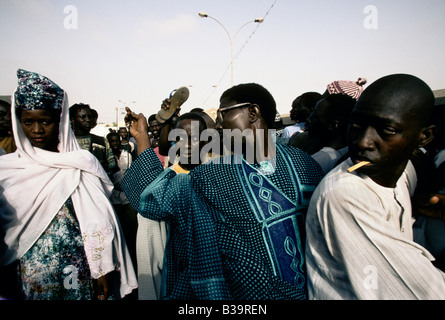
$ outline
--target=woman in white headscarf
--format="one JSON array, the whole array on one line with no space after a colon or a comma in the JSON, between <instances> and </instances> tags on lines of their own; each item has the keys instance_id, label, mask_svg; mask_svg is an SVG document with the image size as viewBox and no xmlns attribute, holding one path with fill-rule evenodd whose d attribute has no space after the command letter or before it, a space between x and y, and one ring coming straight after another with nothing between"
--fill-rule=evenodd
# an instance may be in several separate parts
<instances>
[{"instance_id":1,"label":"woman in white headscarf","mask_svg":"<svg viewBox=\"0 0 445 320\"><path fill-rule=\"evenodd\" d=\"M135 273L119 223L109 199L113 186L99 162L92 154L80 148L70 127L67 95L59 86L46 77L20 69L17 73L19 85L14 95L12 106L13 133L17 146L17 152L0 157L0 222L4 236L0 241L0 263L6 266L18 261L20 289L24 299L94 299L119 298L129 294L137 285Z\"/></svg>"}]
</instances>

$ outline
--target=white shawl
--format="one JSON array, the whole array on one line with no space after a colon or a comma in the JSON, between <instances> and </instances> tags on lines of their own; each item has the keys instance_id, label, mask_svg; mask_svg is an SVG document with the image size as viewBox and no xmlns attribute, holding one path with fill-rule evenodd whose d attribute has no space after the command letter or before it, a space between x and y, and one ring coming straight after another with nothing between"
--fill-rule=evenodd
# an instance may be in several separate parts
<instances>
[{"instance_id":1,"label":"white shawl","mask_svg":"<svg viewBox=\"0 0 445 320\"><path fill-rule=\"evenodd\" d=\"M47 151L39 148L34 148L25 136L20 123L15 114L14 94L12 98L11 113L14 137L17 145L16 153L0 156L0 221L5 233L4 245L0 253L0 264L9 264L20 258L26 253L45 230L69 197L71 197L82 234L86 254L92 277L96 279L114 270L120 271L120 296L125 296L137 287L137 281L129 253L117 218L109 199L113 186L98 160L89 152L81 149L70 127L68 99L65 93L61 117L59 139L59 153Z\"/></svg>"}]
</instances>

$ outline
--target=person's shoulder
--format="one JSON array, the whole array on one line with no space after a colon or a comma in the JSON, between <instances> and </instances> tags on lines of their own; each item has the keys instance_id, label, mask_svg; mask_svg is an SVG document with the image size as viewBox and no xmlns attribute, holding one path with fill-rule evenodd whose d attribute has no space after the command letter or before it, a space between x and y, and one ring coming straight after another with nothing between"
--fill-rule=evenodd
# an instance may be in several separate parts
<instances>
[{"instance_id":1,"label":"person's shoulder","mask_svg":"<svg viewBox=\"0 0 445 320\"><path fill-rule=\"evenodd\" d=\"M318 163L306 152L298 148L291 146L282 144L280 145L277 144L277 148L280 148L284 155L288 155L292 160L294 163L298 163L301 165L299 166L304 166L315 167L321 171L321 169Z\"/></svg>"},{"instance_id":2,"label":"person's shoulder","mask_svg":"<svg viewBox=\"0 0 445 320\"><path fill-rule=\"evenodd\" d=\"M356 201L370 199L374 193L366 179L356 172L348 172L347 169L352 166L352 161L348 158L330 171L321 181L316 190L316 196L319 201L328 201L333 198L336 202L349 201Z\"/></svg>"},{"instance_id":3,"label":"person's shoulder","mask_svg":"<svg viewBox=\"0 0 445 320\"><path fill-rule=\"evenodd\" d=\"M292 131L292 132L298 129L298 125L296 124L292 124L294 125L290 125L283 128L283 132L287 132Z\"/></svg>"},{"instance_id":4,"label":"person's shoulder","mask_svg":"<svg viewBox=\"0 0 445 320\"><path fill-rule=\"evenodd\" d=\"M106 140L105 138L94 134L90 134L92 140L92 144L93 143L99 144L105 146L106 144Z\"/></svg>"},{"instance_id":5,"label":"person's shoulder","mask_svg":"<svg viewBox=\"0 0 445 320\"><path fill-rule=\"evenodd\" d=\"M200 177L198 176L212 177L222 171L233 163L231 160L231 157L222 157L222 156L211 160L192 169L189 173L192 177Z\"/></svg>"},{"instance_id":6,"label":"person's shoulder","mask_svg":"<svg viewBox=\"0 0 445 320\"><path fill-rule=\"evenodd\" d=\"M288 153L288 154L293 155L304 156L308 155L306 152L298 148L294 147L290 145L284 144L277 144L277 148L280 148Z\"/></svg>"}]
</instances>

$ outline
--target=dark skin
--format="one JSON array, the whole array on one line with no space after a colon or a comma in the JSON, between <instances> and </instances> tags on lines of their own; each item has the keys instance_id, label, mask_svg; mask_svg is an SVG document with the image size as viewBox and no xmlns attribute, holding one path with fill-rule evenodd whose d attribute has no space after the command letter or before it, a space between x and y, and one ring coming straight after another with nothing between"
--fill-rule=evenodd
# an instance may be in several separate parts
<instances>
[{"instance_id":1,"label":"dark skin","mask_svg":"<svg viewBox=\"0 0 445 320\"><path fill-rule=\"evenodd\" d=\"M49 151L58 152L58 142L60 117L55 112L51 112L47 110L23 110L21 116L20 121L24 134L34 147L40 148Z\"/></svg>"},{"instance_id":2,"label":"dark skin","mask_svg":"<svg viewBox=\"0 0 445 320\"><path fill-rule=\"evenodd\" d=\"M412 201L413 203L413 207L419 215L420 214L430 217L438 219L445 220L445 194L427 194L425 195L421 194L413 197Z\"/></svg>"},{"instance_id":3,"label":"dark skin","mask_svg":"<svg viewBox=\"0 0 445 320\"><path fill-rule=\"evenodd\" d=\"M129 127L130 134L134 137L137 143L138 147L138 156L144 151L151 147L150 139L148 132L148 125L146 117L141 113L137 114L129 109L131 108L126 107L127 114L125 117L125 122L128 123Z\"/></svg>"},{"instance_id":4,"label":"dark skin","mask_svg":"<svg viewBox=\"0 0 445 320\"><path fill-rule=\"evenodd\" d=\"M192 158L192 153L195 150L201 150L205 143L204 141L195 140L199 137L192 137L192 122L197 120L184 119L179 121L176 125L176 129L181 129L187 132L187 137L188 137L187 141L177 141L181 144L184 144L183 147L186 151L185 154L181 153L180 158L179 165L184 169L189 171L198 166L201 162L197 163L193 163ZM199 128L199 134L200 136L204 128ZM201 159L199 156L199 162Z\"/></svg>"},{"instance_id":5,"label":"dark skin","mask_svg":"<svg viewBox=\"0 0 445 320\"><path fill-rule=\"evenodd\" d=\"M53 152L58 152L60 116L59 113L53 112L46 110L23 110L20 119L20 123L26 137L34 147ZM109 283L110 273L97 279L96 287L97 292L103 293L103 299L108 299L110 292L110 281Z\"/></svg>"},{"instance_id":6,"label":"dark skin","mask_svg":"<svg viewBox=\"0 0 445 320\"><path fill-rule=\"evenodd\" d=\"M81 108L76 114L73 120L71 120L71 124L74 132L76 136L84 136L89 135L89 134L91 130L94 125L94 117L90 109L85 108Z\"/></svg>"},{"instance_id":7,"label":"dark skin","mask_svg":"<svg viewBox=\"0 0 445 320\"><path fill-rule=\"evenodd\" d=\"M223 122L217 122L215 129L221 132L224 129L240 129L241 131L245 129L252 129L254 136L257 129L264 129L264 144L259 144L263 150L254 153L255 159L254 158L255 163L272 158L275 154L269 149L267 136L268 132L268 128L266 123L262 117L259 106L254 104L243 108L238 108L224 111L225 108L239 103L229 98L225 98L220 101L220 106L219 110L223 115ZM126 111L127 111L126 122L130 124L130 134L136 139L138 146L138 154L140 154L147 149L151 147L148 134L148 128L146 119L143 114L137 114L131 111L127 106ZM256 144L256 140L249 142ZM269 150L269 152L264 151Z\"/></svg>"},{"instance_id":8,"label":"dark skin","mask_svg":"<svg viewBox=\"0 0 445 320\"><path fill-rule=\"evenodd\" d=\"M340 121L335 118L335 114L332 114L329 102L322 98L317 104L314 110L308 118L306 122L306 130L311 138L318 139L322 139L325 146L330 147L334 149L339 149L345 147L347 144L346 138L343 134L339 134L338 131L340 125Z\"/></svg>"},{"instance_id":9,"label":"dark skin","mask_svg":"<svg viewBox=\"0 0 445 320\"><path fill-rule=\"evenodd\" d=\"M159 138L161 127L161 126L157 120L153 120L149 122L149 130L152 134L152 137L156 139L157 138Z\"/></svg>"},{"instance_id":10,"label":"dark skin","mask_svg":"<svg viewBox=\"0 0 445 320\"><path fill-rule=\"evenodd\" d=\"M11 114L10 109L3 105L0 105L0 137L12 136L12 131Z\"/></svg>"},{"instance_id":11,"label":"dark skin","mask_svg":"<svg viewBox=\"0 0 445 320\"><path fill-rule=\"evenodd\" d=\"M273 147L268 145L268 128L266 123L261 114L259 106L255 104L250 105L225 111L225 108L241 103L233 100L229 97L220 100L220 107L218 111L221 115L223 120L221 123L218 119L215 128L216 130L220 131L220 136L223 137L222 130L227 129L233 130L238 129L242 131L249 129L253 130L254 138L252 141L245 141L245 143L252 144L256 149L257 130L264 130L264 135L262 138L264 142L259 144L260 148L259 152L254 151L254 162L256 163L273 158L276 155L272 152L275 150L268 150ZM245 152L246 148L243 148L243 153ZM233 148L233 143L231 145Z\"/></svg>"},{"instance_id":12,"label":"dark skin","mask_svg":"<svg viewBox=\"0 0 445 320\"><path fill-rule=\"evenodd\" d=\"M115 135L113 135L108 138L108 139L111 149L112 147L113 153L114 154L116 158L117 156L118 158L119 154L121 143L120 137ZM118 161L118 159L115 160Z\"/></svg>"},{"instance_id":13,"label":"dark skin","mask_svg":"<svg viewBox=\"0 0 445 320\"><path fill-rule=\"evenodd\" d=\"M301 97L297 97L293 102L292 104L292 108L290 111L290 118L297 123L306 121L307 117L311 114L311 110L302 104L302 102L303 102Z\"/></svg>"},{"instance_id":14,"label":"dark skin","mask_svg":"<svg viewBox=\"0 0 445 320\"><path fill-rule=\"evenodd\" d=\"M422 127L417 120L416 115L421 111L414 106L409 107L404 100L400 101L387 101L384 97L367 102L358 102L352 113L348 134L349 138L349 150L352 161L356 163L363 161L370 161L370 164L359 169L363 173L367 175L375 182L385 187L394 188L415 149L423 147L434 138L434 127Z\"/></svg>"},{"instance_id":15,"label":"dark skin","mask_svg":"<svg viewBox=\"0 0 445 320\"><path fill-rule=\"evenodd\" d=\"M122 143L126 143L128 142L127 138L128 140L128 132L126 128L120 128L118 132L118 133L122 139Z\"/></svg>"},{"instance_id":16,"label":"dark skin","mask_svg":"<svg viewBox=\"0 0 445 320\"><path fill-rule=\"evenodd\" d=\"M395 95L394 90L385 92L374 98L368 97L369 90L365 90L353 111L349 128L349 148L353 162L356 163L362 160L370 160L371 164L361 168L357 171L367 174L377 183L386 187L394 187L409 160L418 148L424 147L433 140L437 128L432 125L426 125L427 121L421 118L425 113L422 101L427 99L416 87L407 85L404 92ZM412 198L413 213L445 220L445 194L417 194Z\"/></svg>"}]
</instances>

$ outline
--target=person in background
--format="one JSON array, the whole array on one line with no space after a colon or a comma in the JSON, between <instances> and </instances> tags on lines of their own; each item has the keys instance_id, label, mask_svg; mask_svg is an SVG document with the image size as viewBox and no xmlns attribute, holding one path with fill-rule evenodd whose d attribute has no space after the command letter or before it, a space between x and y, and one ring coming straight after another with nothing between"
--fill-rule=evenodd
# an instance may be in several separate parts
<instances>
[{"instance_id":1,"label":"person in background","mask_svg":"<svg viewBox=\"0 0 445 320\"><path fill-rule=\"evenodd\" d=\"M328 160L333 155L336 159L345 150L338 151L338 148L334 153L332 149L322 150L326 145L326 143L321 136L315 137L310 135L306 128L311 124L308 124L302 134L292 136L289 141L289 145L299 148L308 153L313 155L320 151L315 157L324 165L330 166L331 163L337 164L335 159ZM339 94L348 96L355 100L357 100L360 95L363 91L363 86L366 84L367 80L363 78L360 78L356 81L352 81L342 80L334 81L328 84L325 91L316 102L316 105L320 101L330 96Z\"/></svg>"},{"instance_id":2,"label":"person in background","mask_svg":"<svg viewBox=\"0 0 445 320\"><path fill-rule=\"evenodd\" d=\"M138 221L139 227L137 231L137 253L139 286L138 291L140 300L157 300L161 299L162 270L163 270L166 244L169 237L169 225L164 221L152 220L143 216L138 213ZM171 170L178 174L188 174L192 169L201 164L200 162L194 164L190 156L196 147L200 152L205 143L192 136L192 126L195 126L196 132L200 135L207 127L206 121L198 114L194 112L184 114L175 120L175 129L184 130L187 134L187 140L184 140L182 136L177 136L177 140L172 142L168 141L168 134L170 131L171 118L163 123L160 136L160 148L164 149L177 147L177 151L183 150L173 160L171 165L163 172L168 175ZM162 138L167 136L167 140Z\"/></svg>"},{"instance_id":3,"label":"person in background","mask_svg":"<svg viewBox=\"0 0 445 320\"><path fill-rule=\"evenodd\" d=\"M160 153L159 146L159 142L160 136L161 126L157 120L156 118L156 114L153 114L149 117L148 122L148 127L150 139L151 146L156 154L157 154L165 169L168 165L168 161L164 155Z\"/></svg>"},{"instance_id":4,"label":"person in background","mask_svg":"<svg viewBox=\"0 0 445 320\"><path fill-rule=\"evenodd\" d=\"M153 141L158 140L160 135L161 126L157 120L156 119L156 114L152 114L149 118L148 121L148 129L151 134L151 144L153 144Z\"/></svg>"},{"instance_id":5,"label":"person in background","mask_svg":"<svg viewBox=\"0 0 445 320\"><path fill-rule=\"evenodd\" d=\"M348 133L349 158L327 174L314 193L309 206L306 223L307 240L306 249L306 264L308 272L308 290L310 299L370 299L374 300L403 299L445 299L445 274L433 265L434 257L423 247L413 241L413 223L411 198L416 186L416 172L410 160L414 150L425 147L433 138L435 129L430 123L434 100L433 93L426 83L413 75L395 74L378 79L361 94L352 112ZM360 163L361 168L350 168Z\"/></svg>"},{"instance_id":6,"label":"person in background","mask_svg":"<svg viewBox=\"0 0 445 320\"><path fill-rule=\"evenodd\" d=\"M200 115L205 121L208 129L215 128L216 123L215 122L209 114L204 111L204 109L200 108L194 108L190 110L190 113L194 113ZM168 101L167 99L164 101Z\"/></svg>"},{"instance_id":7,"label":"person in background","mask_svg":"<svg viewBox=\"0 0 445 320\"><path fill-rule=\"evenodd\" d=\"M95 109L91 109L91 123L90 130L94 129L97 125L98 117L99 116L97 111Z\"/></svg>"},{"instance_id":8,"label":"person in background","mask_svg":"<svg viewBox=\"0 0 445 320\"><path fill-rule=\"evenodd\" d=\"M293 125L285 127L281 136L282 139L288 142L291 137L295 134L299 134L305 130L305 123L307 119L314 109L317 102L321 97L321 94L314 92L306 92L296 98L292 103L292 108L290 111L290 116L291 120L297 122Z\"/></svg>"},{"instance_id":9,"label":"person in background","mask_svg":"<svg viewBox=\"0 0 445 320\"><path fill-rule=\"evenodd\" d=\"M413 162L415 166L418 179L418 183L416 189L416 194L413 198L413 214L415 218L414 229L414 241L420 244L428 250L435 257L434 265L445 272L445 230L445 147L445 105L434 105L433 115L430 123L438 127L433 141L424 148L418 150L415 155Z\"/></svg>"},{"instance_id":10,"label":"person in background","mask_svg":"<svg viewBox=\"0 0 445 320\"><path fill-rule=\"evenodd\" d=\"M357 100L346 94L331 94L319 101L314 110L308 118L306 124L306 129L310 138L318 139L324 148L311 155L320 165L325 175L336 166L338 161L348 152L347 139L347 131L352 110Z\"/></svg>"},{"instance_id":11,"label":"person in background","mask_svg":"<svg viewBox=\"0 0 445 320\"><path fill-rule=\"evenodd\" d=\"M133 162L137 158L137 153L134 142L133 142L129 140L129 135L128 130L126 127L123 127L119 128L118 133L120 137L120 146L121 148L126 150L129 154L131 154Z\"/></svg>"},{"instance_id":12,"label":"person in background","mask_svg":"<svg viewBox=\"0 0 445 320\"><path fill-rule=\"evenodd\" d=\"M276 142L278 143L282 143L286 144L288 143L288 139L283 139L282 135L285 127L284 127L282 118L278 111L277 112L274 123L274 128L272 128L276 130Z\"/></svg>"},{"instance_id":13,"label":"person in background","mask_svg":"<svg viewBox=\"0 0 445 320\"><path fill-rule=\"evenodd\" d=\"M6 154L14 152L16 149L14 138L12 133L11 110L11 104L3 100L0 100L0 154Z\"/></svg>"},{"instance_id":14,"label":"person in background","mask_svg":"<svg viewBox=\"0 0 445 320\"><path fill-rule=\"evenodd\" d=\"M14 96L14 112L12 116L13 131L17 147L16 152L0 157L0 184L2 188L0 198L0 223L3 236L0 245L0 264L7 265L17 263L19 298L29 300L65 300L118 299L128 295L138 285L127 247L114 211L109 199L113 185L94 156L80 148L70 127L67 95L59 86L49 79L39 74L18 69L18 86Z\"/></svg>"},{"instance_id":15,"label":"person in background","mask_svg":"<svg viewBox=\"0 0 445 320\"><path fill-rule=\"evenodd\" d=\"M127 171L133 162L132 154L128 152L127 148L121 146L121 135L116 132L110 132L107 137L119 168L119 171L115 172L111 178L114 185L114 188L110 196L110 200L116 212L122 227L123 234L124 234L133 264L137 272L136 245L136 235L138 227L137 218L137 212L131 205L121 187L121 183Z\"/></svg>"},{"instance_id":16,"label":"person in background","mask_svg":"<svg viewBox=\"0 0 445 320\"><path fill-rule=\"evenodd\" d=\"M86 150L92 153L99 161L109 176L111 177L118 169L114 156L108 141L104 138L90 133L91 130L94 124L94 116L89 105L85 104L79 103L71 106L69 110L71 126L78 142L82 149Z\"/></svg>"}]
</instances>

